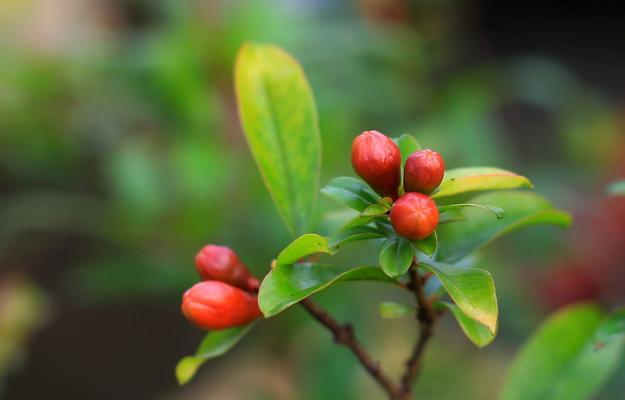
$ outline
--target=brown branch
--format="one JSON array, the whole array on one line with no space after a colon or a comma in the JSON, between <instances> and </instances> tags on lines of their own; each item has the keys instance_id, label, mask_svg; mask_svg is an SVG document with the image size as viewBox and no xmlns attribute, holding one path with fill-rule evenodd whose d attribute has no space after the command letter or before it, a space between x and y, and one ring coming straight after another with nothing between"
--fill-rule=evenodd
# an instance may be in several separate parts
<instances>
[{"instance_id":1,"label":"brown branch","mask_svg":"<svg viewBox=\"0 0 625 400\"><path fill-rule=\"evenodd\" d=\"M392 382L382 371L379 362L371 358L362 345L355 337L352 326L348 324L342 324L335 320L332 316L322 309L310 299L305 299L299 303L319 322L326 327L333 333L335 342L349 348L368 372L379 384L386 392L390 399L404 399L405 395L402 388Z\"/></svg>"},{"instance_id":2,"label":"brown branch","mask_svg":"<svg viewBox=\"0 0 625 400\"><path fill-rule=\"evenodd\" d=\"M433 327L436 320L436 316L431 303L426 297L423 286L424 282L420 276L416 268L416 263L413 263L409 271L410 281L409 286L414 293L418 307L417 318L419 329L418 338L411 355L406 364L406 368L401 383L401 388L404 398L409 398L412 391L412 385L418 374L420 369L421 361L426 346L433 333Z\"/></svg>"},{"instance_id":3,"label":"brown branch","mask_svg":"<svg viewBox=\"0 0 625 400\"><path fill-rule=\"evenodd\" d=\"M371 358L362 345L356 338L351 325L340 323L310 299L304 299L300 303L310 315L332 332L336 343L349 348L372 377L385 391L390 399L397 400L407 400L411 398L412 386L419 372L425 348L433 333L433 328L437 318L437 314L432 306L432 299L427 298L424 291L424 284L429 275L423 278L418 275L416 260L409 270L410 282L400 286L414 293L418 308L417 317L419 331L418 338L410 357L407 361L405 371L402 377L400 386L396 384L382 372L379 362Z\"/></svg>"}]
</instances>

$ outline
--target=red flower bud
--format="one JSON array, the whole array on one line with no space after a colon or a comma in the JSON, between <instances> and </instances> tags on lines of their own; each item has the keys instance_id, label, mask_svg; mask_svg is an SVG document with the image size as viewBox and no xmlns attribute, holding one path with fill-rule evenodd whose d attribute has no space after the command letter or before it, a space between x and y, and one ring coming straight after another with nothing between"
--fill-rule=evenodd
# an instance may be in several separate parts
<instances>
[{"instance_id":1,"label":"red flower bud","mask_svg":"<svg viewBox=\"0 0 625 400\"><path fill-rule=\"evenodd\" d=\"M246 324L261 316L256 295L219 281L204 281L196 284L184 293L181 308L185 317L195 325L203 329L218 330Z\"/></svg>"},{"instance_id":2,"label":"red flower bud","mask_svg":"<svg viewBox=\"0 0 625 400\"><path fill-rule=\"evenodd\" d=\"M398 195L398 188L400 183L401 169L401 154L399 149L395 142L380 132L374 131L365 131L354 139L352 146L351 161L355 172L363 179L379 194L384 197L389 197L396 199Z\"/></svg>"},{"instance_id":3,"label":"red flower bud","mask_svg":"<svg viewBox=\"0 0 625 400\"><path fill-rule=\"evenodd\" d=\"M390 215L391 222L396 233L411 240L420 240L428 237L433 233L437 226L439 221L439 215L437 207L433 199L426 195L414 192L409 192L399 198L392 207Z\"/></svg>"},{"instance_id":4,"label":"red flower bud","mask_svg":"<svg viewBox=\"0 0 625 400\"><path fill-rule=\"evenodd\" d=\"M207 245L200 250L195 259L196 269L203 280L218 280L248 291L256 291L259 287L259 280L253 277L247 268L240 260L234 251L232 251L229 247L213 245Z\"/></svg>"},{"instance_id":5,"label":"red flower bud","mask_svg":"<svg viewBox=\"0 0 625 400\"><path fill-rule=\"evenodd\" d=\"M440 154L429 149L415 152L408 157L405 164L403 184L405 192L416 192L428 194L438 187L443 180L445 167L444 162Z\"/></svg>"}]
</instances>

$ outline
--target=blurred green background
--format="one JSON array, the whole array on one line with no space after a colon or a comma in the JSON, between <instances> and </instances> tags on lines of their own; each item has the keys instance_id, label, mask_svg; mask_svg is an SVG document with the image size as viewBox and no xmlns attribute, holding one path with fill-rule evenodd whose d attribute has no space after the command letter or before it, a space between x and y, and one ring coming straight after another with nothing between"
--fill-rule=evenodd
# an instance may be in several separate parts
<instances>
[{"instance_id":1,"label":"blurred green background","mask_svg":"<svg viewBox=\"0 0 625 400\"><path fill-rule=\"evenodd\" d=\"M172 372L177 359L194 351L203 333L189 325L178 310L181 293L197 280L192 257L204 243L231 245L259 278L289 237L261 181L241 132L234 103L232 66L237 49L245 40L274 42L300 59L315 91L324 148L322 185L334 176L352 174L348 156L352 138L363 130L377 129L391 136L409 133L444 156L448 167L494 164L532 177L537 190L576 216L576 225L567 233L551 228L531 228L489 247L482 262L495 276L500 304L500 332L493 345L477 351L448 316L437 330L416 390L420 399L495 399L508 363L520 344L547 313L563 303L594 298L609 308L625 304L625 198L604 198L605 183L625 175L624 27L615 10L600 6L531 2L516 5L485 1L330 0L190 1L3 0L0 4L0 399L380 399L383 395L347 351L333 345L330 335L297 308L263 323L227 356L209 362L189 385L178 388ZM361 283L331 289L316 297L340 318L353 320L362 339L392 372L398 373L414 339L412 320L386 321L377 316L377 303L399 296L380 285ZM323 198L318 215L318 230L327 234L340 208ZM353 264L375 259L374 249L355 243L339 256ZM622 371L597 398L616 399L625 391Z\"/></svg>"}]
</instances>

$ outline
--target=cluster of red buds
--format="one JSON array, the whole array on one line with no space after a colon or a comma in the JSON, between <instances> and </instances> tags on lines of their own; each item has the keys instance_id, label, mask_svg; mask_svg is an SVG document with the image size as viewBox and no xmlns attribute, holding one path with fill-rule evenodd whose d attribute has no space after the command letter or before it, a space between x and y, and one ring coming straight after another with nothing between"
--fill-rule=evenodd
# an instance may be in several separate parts
<instances>
[{"instance_id":1,"label":"cluster of red buds","mask_svg":"<svg viewBox=\"0 0 625 400\"><path fill-rule=\"evenodd\" d=\"M390 198L394 201L390 214L391 223L396 233L411 240L419 240L429 237L437 227L439 219L438 209L434 201L429 195L439 186L443 179L445 169L443 160L439 153L428 149L414 152L406 160L404 167L403 189L404 193L400 195L401 168L401 153L399 148L393 140L378 131L365 131L354 139L352 146L351 162L355 172L368 183L371 188L381 196Z\"/></svg>"},{"instance_id":2,"label":"cluster of red buds","mask_svg":"<svg viewBox=\"0 0 625 400\"><path fill-rule=\"evenodd\" d=\"M213 330L218 330L246 324L261 316L258 304L257 296L259 282L231 249L225 246L207 245L200 250L195 259L195 264L202 281L194 285L184 293L182 302L181 309L186 318L199 328Z\"/></svg>"}]
</instances>

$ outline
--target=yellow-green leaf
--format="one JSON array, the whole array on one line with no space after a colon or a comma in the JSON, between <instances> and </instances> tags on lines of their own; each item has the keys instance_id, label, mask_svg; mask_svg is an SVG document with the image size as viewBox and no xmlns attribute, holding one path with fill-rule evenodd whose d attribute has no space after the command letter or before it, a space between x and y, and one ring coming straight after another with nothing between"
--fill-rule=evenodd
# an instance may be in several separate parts
<instances>
[{"instance_id":1,"label":"yellow-green leaf","mask_svg":"<svg viewBox=\"0 0 625 400\"><path fill-rule=\"evenodd\" d=\"M436 303L443 306L449 310L452 314L467 337L473 343L480 348L484 347L489 344L494 340L495 336L485 325L469 317L456 305L448 302L441 301L441 302Z\"/></svg>"},{"instance_id":2,"label":"yellow-green leaf","mask_svg":"<svg viewBox=\"0 0 625 400\"><path fill-rule=\"evenodd\" d=\"M297 235L306 231L315 205L318 191L321 156L321 147L316 108L311 88L299 63L281 48L272 45L246 44L239 51L235 68L235 86L240 118L249 146L266 185L278 209L290 230Z\"/></svg>"},{"instance_id":3,"label":"yellow-green leaf","mask_svg":"<svg viewBox=\"0 0 625 400\"><path fill-rule=\"evenodd\" d=\"M284 265L293 264L305 257L313 254L320 253L332 254L333 252L328 243L327 239L317 234L304 234L297 238L284 249L277 257L276 262L277 266Z\"/></svg>"},{"instance_id":4,"label":"yellow-green leaf","mask_svg":"<svg viewBox=\"0 0 625 400\"><path fill-rule=\"evenodd\" d=\"M496 334L498 313L498 308L494 282L490 273L486 270L475 268L459 268L443 264L430 265L425 263L421 263L418 265L435 274L453 301L468 317L477 321L486 326L493 335Z\"/></svg>"},{"instance_id":5,"label":"yellow-green leaf","mask_svg":"<svg viewBox=\"0 0 625 400\"><path fill-rule=\"evenodd\" d=\"M453 169L446 171L444 179L440 186L434 191L431 197L435 199L439 199L464 193L480 191L522 188L527 188L532 187L531 182L525 177L503 169L487 167L470 167L464 168Z\"/></svg>"},{"instance_id":6,"label":"yellow-green leaf","mask_svg":"<svg viewBox=\"0 0 625 400\"><path fill-rule=\"evenodd\" d=\"M282 265L272 269L262 282L259 292L259 306L265 317L272 317L287 308L311 295L339 282L366 280L396 283L396 281L390 278L378 267L365 267L347 268L311 263L302 263L291 265Z\"/></svg>"},{"instance_id":7,"label":"yellow-green leaf","mask_svg":"<svg viewBox=\"0 0 625 400\"><path fill-rule=\"evenodd\" d=\"M197 371L204 363L210 359L223 355L238 343L250 330L254 324L253 323L244 326L240 326L218 331L213 331L206 334L199 347L195 355L182 358L176 366L175 373L177 380L180 385L184 385L193 378Z\"/></svg>"}]
</instances>

